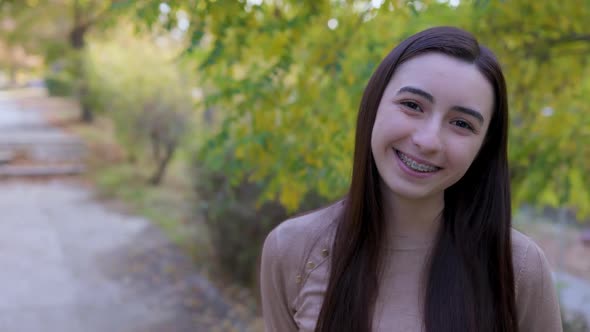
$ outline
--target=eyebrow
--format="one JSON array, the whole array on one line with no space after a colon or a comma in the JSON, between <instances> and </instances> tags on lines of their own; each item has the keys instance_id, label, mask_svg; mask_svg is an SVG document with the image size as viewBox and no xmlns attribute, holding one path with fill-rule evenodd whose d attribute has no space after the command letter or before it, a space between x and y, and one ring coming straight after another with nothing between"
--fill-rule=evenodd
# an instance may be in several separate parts
<instances>
[{"instance_id":1,"label":"eyebrow","mask_svg":"<svg viewBox=\"0 0 590 332\"><path fill-rule=\"evenodd\" d=\"M421 89L409 86L405 86L405 87L400 88L397 93L397 95L398 95L404 92L408 92L414 94L420 95L428 100L432 103L434 103L434 97L429 93Z\"/></svg>"},{"instance_id":2,"label":"eyebrow","mask_svg":"<svg viewBox=\"0 0 590 332\"><path fill-rule=\"evenodd\" d=\"M434 96L427 92L418 88L413 87L409 86L405 86L398 90L397 95L402 94L400 93L406 92L418 95L426 99L432 103L436 102ZM481 126L483 125L484 119L480 112L466 107L460 106L452 106L452 110L466 114L471 116L477 119Z\"/></svg>"},{"instance_id":3,"label":"eyebrow","mask_svg":"<svg viewBox=\"0 0 590 332\"><path fill-rule=\"evenodd\" d=\"M477 119L481 126L482 125L483 125L484 120L483 116L479 112L472 109L460 106L454 106L452 109L459 112L469 115Z\"/></svg>"}]
</instances>

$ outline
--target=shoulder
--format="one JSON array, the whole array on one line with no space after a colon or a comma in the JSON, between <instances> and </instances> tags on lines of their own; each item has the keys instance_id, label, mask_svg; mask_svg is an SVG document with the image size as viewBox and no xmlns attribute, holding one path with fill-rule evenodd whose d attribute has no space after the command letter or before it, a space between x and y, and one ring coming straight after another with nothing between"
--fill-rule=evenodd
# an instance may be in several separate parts
<instances>
[{"instance_id":1,"label":"shoulder","mask_svg":"<svg viewBox=\"0 0 590 332\"><path fill-rule=\"evenodd\" d=\"M552 274L550 265L543 251L532 239L516 230L512 230L512 244L516 301L520 330L527 331L561 331L561 322L559 304L557 293Z\"/></svg>"},{"instance_id":2,"label":"shoulder","mask_svg":"<svg viewBox=\"0 0 590 332\"><path fill-rule=\"evenodd\" d=\"M550 266L542 249L529 237L517 230L513 229L511 234L512 240L512 248L516 293L518 297L520 288L521 288L526 284L533 286L536 284L547 282L547 280L541 280L550 274Z\"/></svg>"},{"instance_id":3,"label":"shoulder","mask_svg":"<svg viewBox=\"0 0 590 332\"><path fill-rule=\"evenodd\" d=\"M293 272L302 267L307 257L314 248L321 246L329 246L333 237L335 226L334 222L342 210L343 203L340 201L331 205L284 221L277 225L267 236L265 240L262 255L262 259L268 261L279 261L282 266L283 270L294 270L286 272ZM286 273L290 275L293 273Z\"/></svg>"},{"instance_id":4,"label":"shoulder","mask_svg":"<svg viewBox=\"0 0 590 332\"><path fill-rule=\"evenodd\" d=\"M283 221L272 230L267 236L264 243L262 253L262 263L267 266L274 266L276 272L279 272L286 279L301 277L301 272L304 268L310 254L315 253L315 249L331 247L331 243L335 229L335 220L339 215L342 209L343 203L340 201L331 205L315 211ZM283 280L292 284L289 280Z\"/></svg>"},{"instance_id":5,"label":"shoulder","mask_svg":"<svg viewBox=\"0 0 590 332\"><path fill-rule=\"evenodd\" d=\"M302 243L324 231L328 229L341 210L342 202L338 202L329 206L283 221L272 230L269 236L275 236L279 242L286 244L291 243Z\"/></svg>"},{"instance_id":6,"label":"shoulder","mask_svg":"<svg viewBox=\"0 0 590 332\"><path fill-rule=\"evenodd\" d=\"M518 293L518 287L524 283L539 282L544 280L538 280L548 273L550 273L550 266L542 249L529 237L517 230L513 229L511 234L512 240L512 250L516 290L517 295Z\"/></svg>"},{"instance_id":7,"label":"shoulder","mask_svg":"<svg viewBox=\"0 0 590 332\"><path fill-rule=\"evenodd\" d=\"M305 253L312 249L319 242L329 241L331 226L333 226L333 222L338 216L341 210L342 202L338 202L329 206L283 221L272 230L267 236L265 243L265 249L271 249L275 251L273 256L285 260L289 263L297 264L297 261L304 258Z\"/></svg>"}]
</instances>

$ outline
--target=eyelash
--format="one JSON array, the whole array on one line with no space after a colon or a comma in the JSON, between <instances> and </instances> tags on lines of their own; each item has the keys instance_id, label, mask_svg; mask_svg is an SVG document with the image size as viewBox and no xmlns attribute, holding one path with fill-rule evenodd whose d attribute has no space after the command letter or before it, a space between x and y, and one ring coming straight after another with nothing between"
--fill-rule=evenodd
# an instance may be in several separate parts
<instances>
[{"instance_id":1,"label":"eyelash","mask_svg":"<svg viewBox=\"0 0 590 332\"><path fill-rule=\"evenodd\" d=\"M464 129L466 129L472 132L476 133L476 131L474 127L468 122L464 120L455 120L451 122L453 123L458 127ZM413 111L422 112L422 110L419 104L415 102L411 101L404 101L399 103L403 105L404 106L409 108ZM458 123L463 124L465 125L457 125Z\"/></svg>"},{"instance_id":2,"label":"eyelash","mask_svg":"<svg viewBox=\"0 0 590 332\"><path fill-rule=\"evenodd\" d=\"M462 120L454 120L456 121L452 121L452 123L456 123L454 124L458 126L456 127L467 129L475 133L476 131L473 126L466 121ZM461 123L466 125L464 126L457 125L457 123Z\"/></svg>"},{"instance_id":3,"label":"eyelash","mask_svg":"<svg viewBox=\"0 0 590 332\"><path fill-rule=\"evenodd\" d=\"M418 111L422 112L422 110L419 104L415 102L411 101L404 101L399 104L401 104L413 110L414 111ZM409 105L413 105L415 107L413 107Z\"/></svg>"}]
</instances>

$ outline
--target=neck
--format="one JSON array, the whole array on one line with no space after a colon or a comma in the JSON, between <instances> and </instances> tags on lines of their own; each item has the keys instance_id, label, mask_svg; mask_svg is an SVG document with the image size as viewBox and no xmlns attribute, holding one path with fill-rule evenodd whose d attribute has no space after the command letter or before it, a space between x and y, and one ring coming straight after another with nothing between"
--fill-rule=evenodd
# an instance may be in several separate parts
<instances>
[{"instance_id":1,"label":"neck","mask_svg":"<svg viewBox=\"0 0 590 332\"><path fill-rule=\"evenodd\" d=\"M419 199L412 199L393 194L389 189L386 189L387 194L383 195L384 201L384 216L387 227L387 238L394 241L399 240L421 243L429 243L433 241L439 228L442 216L444 205L444 193L435 196Z\"/></svg>"}]
</instances>

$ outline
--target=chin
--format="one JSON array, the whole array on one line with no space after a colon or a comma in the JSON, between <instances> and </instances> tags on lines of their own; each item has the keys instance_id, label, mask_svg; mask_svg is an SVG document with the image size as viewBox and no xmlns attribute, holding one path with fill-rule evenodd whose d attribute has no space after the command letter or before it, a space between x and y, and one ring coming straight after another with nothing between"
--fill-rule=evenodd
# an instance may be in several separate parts
<instances>
[{"instance_id":1,"label":"chin","mask_svg":"<svg viewBox=\"0 0 590 332\"><path fill-rule=\"evenodd\" d=\"M423 200L436 196L436 194L430 193L414 192L410 192L404 191L406 192L401 192L397 191L399 192L392 192L397 196L403 198L407 200Z\"/></svg>"},{"instance_id":2,"label":"chin","mask_svg":"<svg viewBox=\"0 0 590 332\"><path fill-rule=\"evenodd\" d=\"M443 194L443 191L425 190L421 188L405 188L402 186L388 186L388 190L395 196L403 198L409 200L422 200L437 196Z\"/></svg>"}]
</instances>

